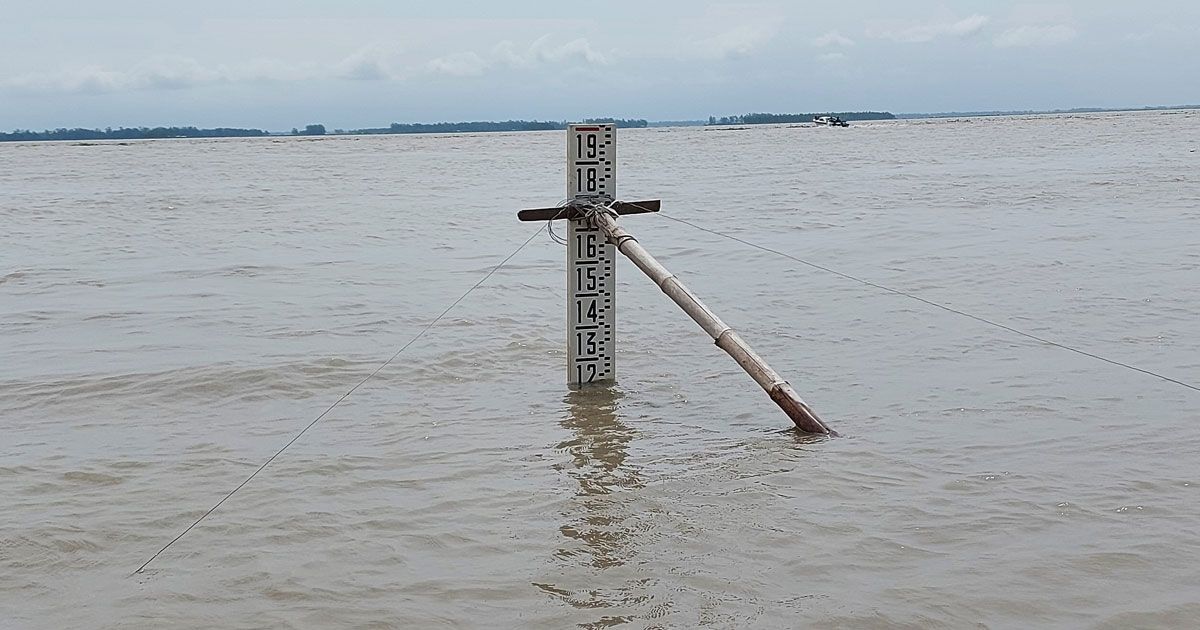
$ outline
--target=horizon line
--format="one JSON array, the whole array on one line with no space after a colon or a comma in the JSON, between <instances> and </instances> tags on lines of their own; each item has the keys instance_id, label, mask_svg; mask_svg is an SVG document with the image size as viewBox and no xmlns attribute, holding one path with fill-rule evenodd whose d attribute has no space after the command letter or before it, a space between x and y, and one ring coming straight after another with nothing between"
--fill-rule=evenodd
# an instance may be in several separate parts
<instances>
[{"instance_id":1,"label":"horizon line","mask_svg":"<svg viewBox=\"0 0 1200 630\"><path fill-rule=\"evenodd\" d=\"M840 113L856 113L869 112L890 114L898 119L952 117L986 117L1075 113L1089 113L1155 111L1200 110L1200 104L1174 104L1170 105L1157 105L1102 107L1087 106L1050 109L968 110L955 111L907 112L896 113L886 110L861 110L857 112L835 112ZM202 130L260 131L269 136L280 136L295 135L296 126L290 130L272 130L255 127L241 127L221 126L205 127L190 124L181 125L81 127L54 127L41 130L15 128L10 132L0 131L0 136L22 132L43 133L61 130L79 130L100 131L104 130L177 129L192 128ZM473 120L422 122L393 122L388 124L419 125L488 124L510 122L543 123L571 123L570 119L557 120L551 119L524 119L511 118L504 120ZM586 120L645 121L648 126L654 126L658 123L695 123L699 126L708 122L706 118L650 119L633 116L592 117L580 118L579 123ZM375 129L386 129L386 127L365 127L358 129L336 129L324 135L354 135L354 132ZM772 115L805 115L788 113L750 112L732 116L743 116L753 113L760 113ZM308 123L312 125L325 126L320 123Z\"/></svg>"}]
</instances>

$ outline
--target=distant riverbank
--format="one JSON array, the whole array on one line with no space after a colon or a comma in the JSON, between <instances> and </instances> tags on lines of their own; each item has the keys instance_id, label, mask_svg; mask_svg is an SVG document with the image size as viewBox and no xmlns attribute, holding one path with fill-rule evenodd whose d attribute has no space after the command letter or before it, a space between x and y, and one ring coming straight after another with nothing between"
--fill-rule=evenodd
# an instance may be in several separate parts
<instances>
[{"instance_id":1,"label":"distant riverbank","mask_svg":"<svg viewBox=\"0 0 1200 630\"><path fill-rule=\"evenodd\" d=\"M46 130L42 131L16 130L10 133L0 133L0 141L51 141L74 140L130 140L174 138L257 137L271 135L266 131L258 129L224 128L203 129L189 126L190 127L154 127L90 129L82 128Z\"/></svg>"},{"instance_id":2,"label":"distant riverbank","mask_svg":"<svg viewBox=\"0 0 1200 630\"><path fill-rule=\"evenodd\" d=\"M289 131L270 131L248 128L200 128L192 126L175 127L65 128L37 131L19 129L9 133L0 132L0 142L41 141L141 140L145 139L295 136L475 133L564 130L569 121L509 120L424 123L391 123L388 127L327 130L323 124L311 124ZM597 118L584 119L585 123L616 123L619 128L719 125L743 125L809 122L817 115L832 115L847 121L1044 115L1090 113L1182 110L1200 109L1200 105L1167 105L1121 108L1100 108L1090 107L1048 110L1008 110L893 114L885 111L829 112L794 114L755 113L691 120L671 120L651 121L644 119Z\"/></svg>"},{"instance_id":3,"label":"distant riverbank","mask_svg":"<svg viewBox=\"0 0 1200 630\"><path fill-rule=\"evenodd\" d=\"M510 120L497 122L483 121L427 123L393 123L387 127L328 131L323 124L308 124L304 129L294 128L290 132L270 132L259 129L176 127L149 127L92 129L82 128L46 130L42 131L16 130L10 133L0 133L0 141L127 140L174 138L209 138L232 137L414 134L427 133L462 133L564 130L569 123L565 121ZM585 119L586 123L615 123L622 128L643 128L648 126L648 120L600 118L601 119Z\"/></svg>"}]
</instances>

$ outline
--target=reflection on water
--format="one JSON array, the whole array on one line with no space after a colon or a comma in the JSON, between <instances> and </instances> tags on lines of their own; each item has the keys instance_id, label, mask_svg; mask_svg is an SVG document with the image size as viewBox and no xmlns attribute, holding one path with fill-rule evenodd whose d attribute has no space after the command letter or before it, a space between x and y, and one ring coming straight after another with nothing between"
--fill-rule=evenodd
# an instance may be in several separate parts
<instances>
[{"instance_id":1,"label":"reflection on water","mask_svg":"<svg viewBox=\"0 0 1200 630\"><path fill-rule=\"evenodd\" d=\"M573 436L557 445L558 449L568 452L572 457L568 473L579 485L575 500L579 510L578 519L563 525L560 530L568 539L581 542L592 566L606 568L623 564L627 556L627 535L622 526L626 513L620 495L614 496L613 491L622 488L638 488L642 486L637 469L626 466L627 447L635 432L619 420L616 409L622 394L614 387L590 387L571 391L565 399L569 406L569 415L561 422L562 426L574 432ZM581 552L573 546L559 550L559 556L570 558Z\"/></svg>"},{"instance_id":2,"label":"reflection on water","mask_svg":"<svg viewBox=\"0 0 1200 630\"><path fill-rule=\"evenodd\" d=\"M589 387L572 391L565 397L569 412L560 424L573 434L556 447L570 455L570 460L557 466L575 480L579 488L564 515L568 520L560 528L565 543L554 553L557 559L568 564L568 569L584 569L588 575L584 588L570 588L577 585L534 584L539 589L563 600L577 609L605 609L610 611L644 602L646 580L635 580L633 584L622 588L595 589L596 577L602 572L618 569L629 562L635 551L630 533L636 527L630 522L636 515L628 503L635 498L619 491L639 489L644 486L637 468L626 464L628 446L636 432L621 421L616 410L623 394L615 387ZM610 614L580 626L588 628L610 627L632 621L631 615Z\"/></svg>"}]
</instances>

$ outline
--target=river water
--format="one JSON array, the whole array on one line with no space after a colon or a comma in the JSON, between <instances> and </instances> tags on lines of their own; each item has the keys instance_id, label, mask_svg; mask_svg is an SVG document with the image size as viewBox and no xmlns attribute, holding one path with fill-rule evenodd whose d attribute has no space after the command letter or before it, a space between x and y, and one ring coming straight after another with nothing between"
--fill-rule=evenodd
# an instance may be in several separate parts
<instances>
[{"instance_id":1,"label":"river water","mask_svg":"<svg viewBox=\"0 0 1200 630\"><path fill-rule=\"evenodd\" d=\"M619 263L619 382L571 393L564 384L564 249L541 236L140 575L137 569L540 227L514 220L517 208L551 205L563 197L563 134L553 133L0 144L0 628L866 628L1191 627L1200 619L1200 392L1014 335L658 216L628 216L622 223L780 371L842 438L801 437L751 380L626 261ZM668 214L1045 337L1195 384L1200 379L1200 111L860 123L844 130L776 127L621 130L620 198L662 198Z\"/></svg>"}]
</instances>

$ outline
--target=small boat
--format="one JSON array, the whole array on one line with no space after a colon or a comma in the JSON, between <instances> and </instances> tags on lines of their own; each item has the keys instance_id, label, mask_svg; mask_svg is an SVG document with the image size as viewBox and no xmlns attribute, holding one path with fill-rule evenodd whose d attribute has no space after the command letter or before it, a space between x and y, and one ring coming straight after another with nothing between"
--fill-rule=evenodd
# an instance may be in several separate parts
<instances>
[{"instance_id":1,"label":"small boat","mask_svg":"<svg viewBox=\"0 0 1200 630\"><path fill-rule=\"evenodd\" d=\"M836 116L826 115L828 116L814 116L813 123L819 126L844 127L848 127L848 123Z\"/></svg>"}]
</instances>

